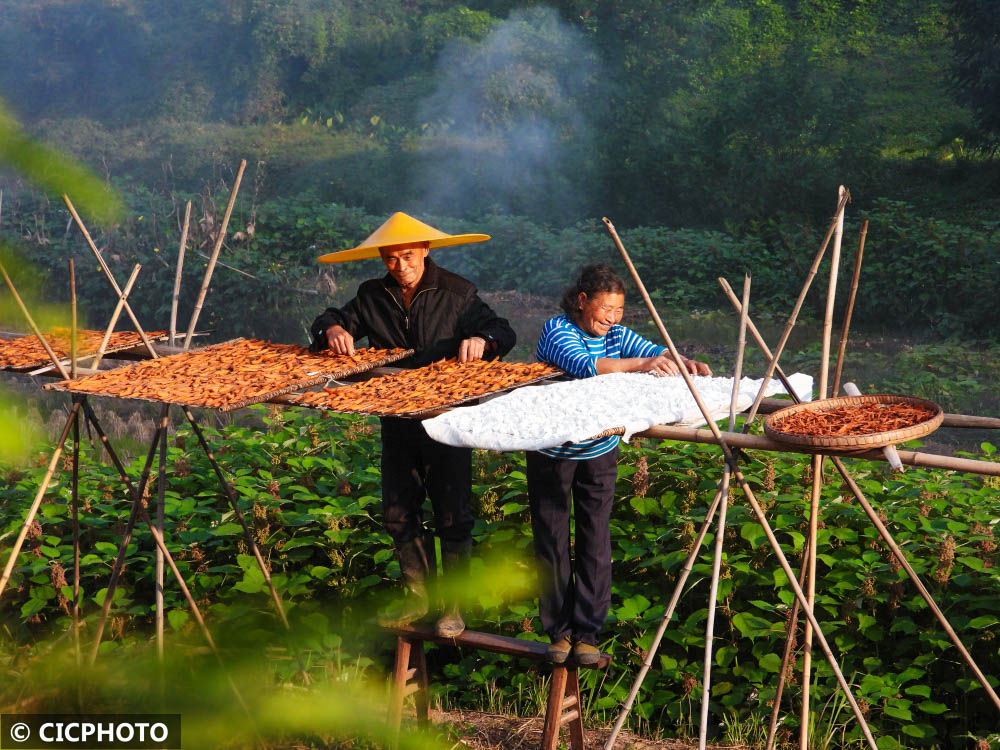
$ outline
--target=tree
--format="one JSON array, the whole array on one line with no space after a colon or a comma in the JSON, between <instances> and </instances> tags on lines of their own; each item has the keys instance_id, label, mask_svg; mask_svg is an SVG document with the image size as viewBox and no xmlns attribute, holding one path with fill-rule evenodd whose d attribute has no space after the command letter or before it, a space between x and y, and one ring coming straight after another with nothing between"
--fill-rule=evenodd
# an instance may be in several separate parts
<instances>
[{"instance_id":1,"label":"tree","mask_svg":"<svg viewBox=\"0 0 1000 750\"><path fill-rule=\"evenodd\" d=\"M954 5L955 30L956 76L960 97L973 111L978 128L971 145L992 153L1000 151L1000 4L992 0L955 0Z\"/></svg>"}]
</instances>

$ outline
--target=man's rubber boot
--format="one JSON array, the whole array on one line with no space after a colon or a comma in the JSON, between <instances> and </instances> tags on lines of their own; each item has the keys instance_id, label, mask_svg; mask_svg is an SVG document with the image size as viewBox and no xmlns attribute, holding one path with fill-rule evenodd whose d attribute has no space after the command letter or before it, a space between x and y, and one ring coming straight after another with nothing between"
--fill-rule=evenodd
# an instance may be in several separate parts
<instances>
[{"instance_id":1,"label":"man's rubber boot","mask_svg":"<svg viewBox=\"0 0 1000 750\"><path fill-rule=\"evenodd\" d=\"M406 626L424 617L429 612L429 600L426 584L429 567L427 548L422 536L399 545L396 552L400 565L405 592L403 597L392 604L385 610L376 616L377 625L389 628Z\"/></svg>"},{"instance_id":2,"label":"man's rubber boot","mask_svg":"<svg viewBox=\"0 0 1000 750\"><path fill-rule=\"evenodd\" d=\"M454 542L442 540L442 560L445 583L454 588L459 582L464 587L468 585L472 539ZM455 638L465 631L465 623L460 611L458 604L454 599L454 593L446 594L447 600L442 610L442 614L435 624L435 632L440 637Z\"/></svg>"}]
</instances>

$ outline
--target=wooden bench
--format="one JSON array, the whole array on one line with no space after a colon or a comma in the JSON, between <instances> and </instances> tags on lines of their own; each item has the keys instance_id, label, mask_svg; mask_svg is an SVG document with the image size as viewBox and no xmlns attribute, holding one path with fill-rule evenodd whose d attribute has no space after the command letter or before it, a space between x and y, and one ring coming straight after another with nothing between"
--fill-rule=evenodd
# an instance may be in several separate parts
<instances>
[{"instance_id":1,"label":"wooden bench","mask_svg":"<svg viewBox=\"0 0 1000 750\"><path fill-rule=\"evenodd\" d=\"M412 625L407 627L385 629L397 637L397 645L389 712L390 729L398 736L404 699L409 695L414 695L418 726L427 726L429 698L424 642L428 641L443 645L470 648L515 656L551 665L552 671L541 745L541 750L556 750L561 727L568 723L572 750L584 750L583 727L578 675L578 668L606 668L613 658L603 652L597 665L580 665L571 656L564 664L555 664L549 661L546 655L547 644L505 636L467 630L455 638L438 637L430 626Z\"/></svg>"}]
</instances>

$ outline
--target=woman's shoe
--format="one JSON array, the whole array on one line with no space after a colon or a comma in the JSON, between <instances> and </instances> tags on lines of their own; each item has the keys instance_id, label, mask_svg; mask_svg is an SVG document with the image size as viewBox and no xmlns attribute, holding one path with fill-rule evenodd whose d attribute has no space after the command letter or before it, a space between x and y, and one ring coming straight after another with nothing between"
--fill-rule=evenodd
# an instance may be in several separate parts
<instances>
[{"instance_id":1,"label":"woman's shoe","mask_svg":"<svg viewBox=\"0 0 1000 750\"><path fill-rule=\"evenodd\" d=\"M549 661L558 664L564 663L567 659L572 649L571 639L567 636L549 644L546 651L546 655Z\"/></svg>"},{"instance_id":2,"label":"woman's shoe","mask_svg":"<svg viewBox=\"0 0 1000 750\"><path fill-rule=\"evenodd\" d=\"M595 646L579 641L573 645L572 652L574 658L579 665L586 666L593 666L599 663L601 655L600 650Z\"/></svg>"}]
</instances>

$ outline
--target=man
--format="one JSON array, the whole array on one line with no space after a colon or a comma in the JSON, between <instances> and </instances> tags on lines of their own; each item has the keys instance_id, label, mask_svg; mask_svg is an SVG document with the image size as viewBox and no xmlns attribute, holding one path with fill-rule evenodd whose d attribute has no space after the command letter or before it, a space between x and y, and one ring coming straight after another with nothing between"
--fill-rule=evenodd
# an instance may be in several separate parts
<instances>
[{"instance_id":1,"label":"man","mask_svg":"<svg viewBox=\"0 0 1000 750\"><path fill-rule=\"evenodd\" d=\"M366 337L370 346L378 348L413 348L416 353L396 364L414 369L444 358L456 357L463 362L501 357L512 349L516 335L506 320L499 317L481 300L473 283L438 266L428 255L432 248L489 240L487 234L448 235L401 212L394 214L359 247L319 257L321 263L380 257L389 272L382 278L362 282L355 297L342 308L328 308L311 326L313 352L328 348L336 353L354 354L355 340ZM471 498L471 450L446 446L430 439L416 419L382 418L382 498L384 523L394 542L406 591L404 598L378 618L381 625L399 626L424 617L429 608L425 581L435 562L433 537L424 531L421 507L426 493L434 509L436 535L441 539L442 559L447 575L467 573L474 520L469 505ZM437 634L446 637L458 636L466 627L457 606L451 602L435 625Z\"/></svg>"}]
</instances>

